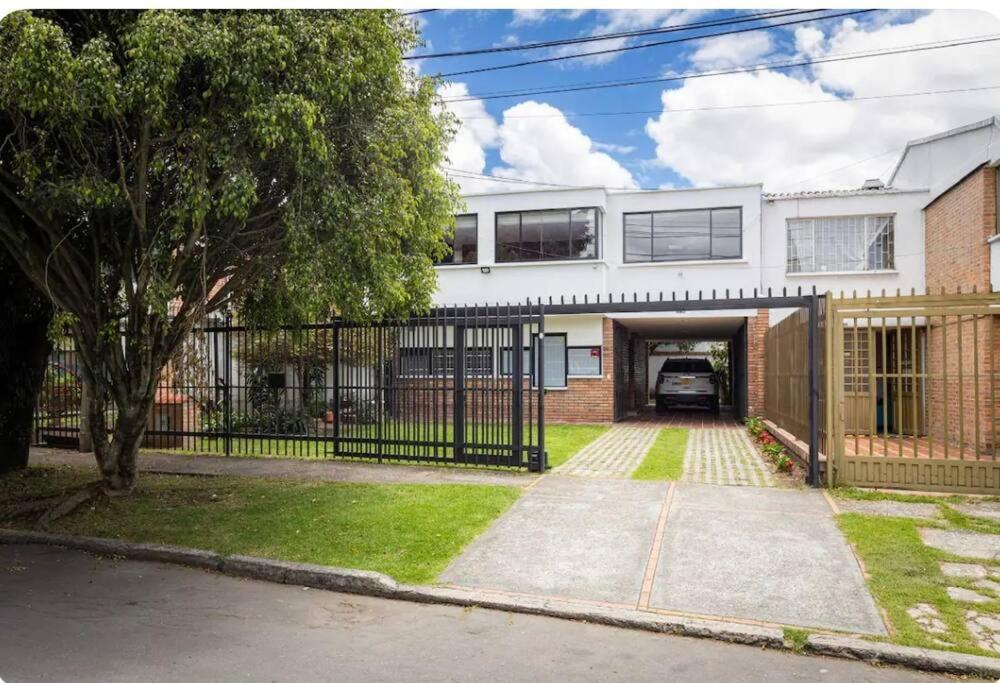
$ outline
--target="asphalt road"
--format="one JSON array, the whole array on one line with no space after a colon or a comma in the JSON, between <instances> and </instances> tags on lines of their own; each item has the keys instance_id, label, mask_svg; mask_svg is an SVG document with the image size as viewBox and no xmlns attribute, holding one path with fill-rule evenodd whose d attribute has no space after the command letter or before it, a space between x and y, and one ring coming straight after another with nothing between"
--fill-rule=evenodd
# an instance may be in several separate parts
<instances>
[{"instance_id":1,"label":"asphalt road","mask_svg":"<svg viewBox=\"0 0 1000 683\"><path fill-rule=\"evenodd\" d=\"M704 640L674 637L524 615L359 597L238 579L170 565L99 558L81 552L34 546L0 546L0 678L9 683L24 681L299 681L530 680L727 681L913 681L948 680L848 661L802 656Z\"/></svg>"}]
</instances>

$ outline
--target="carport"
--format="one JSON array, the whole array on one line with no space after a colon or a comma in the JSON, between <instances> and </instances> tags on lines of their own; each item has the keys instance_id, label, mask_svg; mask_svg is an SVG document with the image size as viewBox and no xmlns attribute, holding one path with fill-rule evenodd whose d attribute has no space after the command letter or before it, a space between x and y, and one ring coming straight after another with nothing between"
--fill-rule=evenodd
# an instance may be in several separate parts
<instances>
[{"instance_id":1,"label":"carport","mask_svg":"<svg viewBox=\"0 0 1000 683\"><path fill-rule=\"evenodd\" d=\"M615 416L619 421L647 410L651 387L663 358L656 355L656 349L660 344L683 341L698 342L719 342L728 345L729 375L732 380L732 416L741 420L747 415L747 320L757 315L757 310L733 310L715 312L687 311L656 313L626 313L609 315L615 325L616 333L623 343L615 347L616 360L623 371L615 374Z\"/></svg>"},{"instance_id":2,"label":"carport","mask_svg":"<svg viewBox=\"0 0 1000 683\"><path fill-rule=\"evenodd\" d=\"M614 321L615 360L615 417L624 417L626 406L637 404L635 379L641 374L633 340L664 334L676 338L716 339L730 343L731 374L734 393L733 410L737 418L745 416L748 409L748 377L755 372L763 379L763 358L754 361L748 354L750 312L784 309L803 309L808 321L804 355L808 360L808 482L813 486L821 486L819 455L820 447L820 403L822 340L822 297L815 292L758 290L689 292L664 294L651 292L577 298L539 299L535 302L543 315L567 315L585 313L603 313ZM762 335L767 329L754 331ZM618 377L627 378L620 384ZM755 411L764 406L754 406Z\"/></svg>"}]
</instances>

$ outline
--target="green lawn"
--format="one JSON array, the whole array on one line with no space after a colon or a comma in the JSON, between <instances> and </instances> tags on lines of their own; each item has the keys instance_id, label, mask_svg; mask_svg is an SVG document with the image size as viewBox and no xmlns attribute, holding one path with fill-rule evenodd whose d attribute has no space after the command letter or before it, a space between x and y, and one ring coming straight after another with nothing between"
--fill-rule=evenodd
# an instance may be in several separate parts
<instances>
[{"instance_id":1,"label":"green lawn","mask_svg":"<svg viewBox=\"0 0 1000 683\"><path fill-rule=\"evenodd\" d=\"M610 425L586 424L555 424L545 426L545 443L549 466L553 468L562 464L584 447L610 429Z\"/></svg>"},{"instance_id":2,"label":"green lawn","mask_svg":"<svg viewBox=\"0 0 1000 683\"><path fill-rule=\"evenodd\" d=\"M242 554L383 572L403 582L431 583L455 556L520 496L518 487L473 485L387 485L142 474L135 495L123 500L103 500L92 507L86 506L54 524L50 531L170 544L207 549L226 554ZM36 467L0 478L0 500L11 502L60 490L93 479L93 473L73 469Z\"/></svg>"},{"instance_id":3,"label":"green lawn","mask_svg":"<svg viewBox=\"0 0 1000 683\"><path fill-rule=\"evenodd\" d=\"M663 428L659 433L654 444L640 465L632 474L632 479L639 480L675 481L679 479L683 471L684 457L688 439L688 430L681 428Z\"/></svg>"},{"instance_id":4,"label":"green lawn","mask_svg":"<svg viewBox=\"0 0 1000 683\"><path fill-rule=\"evenodd\" d=\"M984 593L983 589L975 589L970 579L943 576L939 562L948 561L1000 566L1000 561L962 559L923 545L918 533L919 526L943 527L989 533L1000 533L1000 526L993 522L984 522L962 515L949 506L947 502L958 502L961 497L933 498L871 492L877 500L898 500L939 506L944 517L940 521L902 518L895 518L849 513L838 515L838 524L859 555L869 576L868 585L879 606L885 611L892 625L890 640L899 644L994 656L998 654L978 648L964 623L965 610L972 608L981 613L1000 614L1000 599L973 606L951 600L945 591L948 586L966 587ZM919 603L930 604L937 608L941 620L948 626L948 634L929 636L907 613L907 609ZM863 492L834 490L834 495L843 498L866 498ZM935 640L952 644L948 648Z\"/></svg>"}]
</instances>

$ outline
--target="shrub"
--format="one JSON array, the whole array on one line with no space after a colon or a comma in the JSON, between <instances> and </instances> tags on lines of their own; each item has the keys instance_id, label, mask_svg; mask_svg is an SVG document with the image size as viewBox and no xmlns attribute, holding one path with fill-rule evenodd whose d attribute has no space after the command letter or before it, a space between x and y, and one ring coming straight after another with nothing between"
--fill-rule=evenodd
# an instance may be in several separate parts
<instances>
[{"instance_id":1,"label":"shrub","mask_svg":"<svg viewBox=\"0 0 1000 683\"><path fill-rule=\"evenodd\" d=\"M763 446L762 450L773 460L778 456L784 451L784 447L780 443L772 442Z\"/></svg>"},{"instance_id":2,"label":"shrub","mask_svg":"<svg viewBox=\"0 0 1000 683\"><path fill-rule=\"evenodd\" d=\"M750 434L756 438L764 431L763 417L755 416L753 417L746 417L745 423Z\"/></svg>"}]
</instances>

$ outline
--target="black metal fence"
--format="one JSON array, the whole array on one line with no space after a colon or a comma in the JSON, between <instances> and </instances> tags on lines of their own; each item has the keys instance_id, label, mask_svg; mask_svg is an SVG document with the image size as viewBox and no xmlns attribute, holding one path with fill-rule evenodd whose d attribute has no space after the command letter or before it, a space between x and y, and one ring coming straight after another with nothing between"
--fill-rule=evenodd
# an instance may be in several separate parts
<instances>
[{"instance_id":1,"label":"black metal fence","mask_svg":"<svg viewBox=\"0 0 1000 683\"><path fill-rule=\"evenodd\" d=\"M425 462L539 469L544 468L544 383L544 364L538 362L536 350L545 333L541 306L521 305L436 309L424 316L377 324L358 324L341 320L268 330L246 327L218 317L197 328L163 373L142 445L147 448L211 454ZM80 401L83 389L71 340L59 340L50 360L36 415L36 442L54 445L77 445L80 431Z\"/></svg>"}]
</instances>

